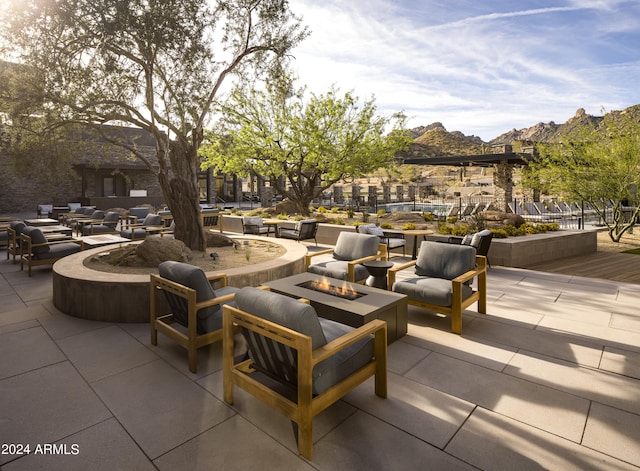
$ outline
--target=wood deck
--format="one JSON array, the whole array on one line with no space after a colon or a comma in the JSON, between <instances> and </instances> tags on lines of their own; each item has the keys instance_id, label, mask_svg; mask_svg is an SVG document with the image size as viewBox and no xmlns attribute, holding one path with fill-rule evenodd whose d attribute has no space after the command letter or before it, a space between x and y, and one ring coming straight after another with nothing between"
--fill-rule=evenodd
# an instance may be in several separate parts
<instances>
[{"instance_id":1,"label":"wood deck","mask_svg":"<svg viewBox=\"0 0 640 471\"><path fill-rule=\"evenodd\" d=\"M640 255L606 252L597 252L592 254L573 257L569 257L533 265L527 268L534 270L592 278L596 278L605 279L629 283L640 284Z\"/></svg>"}]
</instances>

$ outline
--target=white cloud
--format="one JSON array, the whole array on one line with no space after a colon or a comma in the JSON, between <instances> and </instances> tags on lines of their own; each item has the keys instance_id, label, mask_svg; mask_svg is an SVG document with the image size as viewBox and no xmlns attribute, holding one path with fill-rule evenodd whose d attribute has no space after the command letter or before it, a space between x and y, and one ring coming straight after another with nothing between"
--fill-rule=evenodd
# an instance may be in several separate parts
<instances>
[{"instance_id":1,"label":"white cloud","mask_svg":"<svg viewBox=\"0 0 640 471\"><path fill-rule=\"evenodd\" d=\"M420 10L412 10L400 1L374 0L366 3L329 1L292 0L292 8L303 16L313 34L294 51L301 84L306 84L312 92L322 93L335 83L342 91L352 90L363 99L374 96L381 112L390 113L404 109L415 127L440 120L448 129L479 135L487 141L512 128L529 126L541 121L565 122L580 106L593 114L599 114L602 107L626 107L640 102L640 96L634 84L640 79L639 54L629 40L637 37L640 14L630 2L569 1L550 8L529 8L525 5L509 11L510 2L492 2L502 7L493 11L482 10L483 3L472 3L476 11L458 12L454 0L449 11L431 9L421 4ZM634 60L613 64L599 55L613 51L620 52L620 57Z\"/></svg>"}]
</instances>

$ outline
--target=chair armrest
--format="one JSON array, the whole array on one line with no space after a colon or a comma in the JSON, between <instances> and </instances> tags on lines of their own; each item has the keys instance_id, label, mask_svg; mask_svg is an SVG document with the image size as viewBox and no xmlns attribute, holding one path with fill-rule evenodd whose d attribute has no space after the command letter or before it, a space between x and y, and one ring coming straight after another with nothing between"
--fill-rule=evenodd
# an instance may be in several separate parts
<instances>
[{"instance_id":1,"label":"chair armrest","mask_svg":"<svg viewBox=\"0 0 640 471\"><path fill-rule=\"evenodd\" d=\"M212 306L220 304L231 301L235 298L235 293L231 293L223 296L219 296L196 304L196 312L203 308Z\"/></svg>"},{"instance_id":2,"label":"chair armrest","mask_svg":"<svg viewBox=\"0 0 640 471\"><path fill-rule=\"evenodd\" d=\"M417 260L412 260L401 264L397 264L390 268L389 267L388 273L392 273L391 272L395 273L397 272L416 265Z\"/></svg>"},{"instance_id":3,"label":"chair armrest","mask_svg":"<svg viewBox=\"0 0 640 471\"><path fill-rule=\"evenodd\" d=\"M412 260L407 262L400 264L395 265L389 269L387 273L388 277L388 289L391 290L394 283L396 279L396 274L397 272L411 267L416 265L417 260Z\"/></svg>"},{"instance_id":4,"label":"chair armrest","mask_svg":"<svg viewBox=\"0 0 640 471\"><path fill-rule=\"evenodd\" d=\"M387 326L386 322L378 319L375 319L362 326L316 349L312 353L312 364L314 365L332 356L355 343L372 334L376 335L384 335L384 343L386 346Z\"/></svg>"},{"instance_id":5,"label":"chair armrest","mask_svg":"<svg viewBox=\"0 0 640 471\"><path fill-rule=\"evenodd\" d=\"M478 264L476 268L460 275L452 280L452 282L459 283L463 283L474 278L475 277L483 273L486 273L486 257L482 256L476 256L476 260Z\"/></svg>"},{"instance_id":6,"label":"chair armrest","mask_svg":"<svg viewBox=\"0 0 640 471\"><path fill-rule=\"evenodd\" d=\"M305 270L308 269L308 268L311 263L311 261L312 257L325 254L331 253L335 250L332 248L328 248L330 249L325 249L320 251L309 253L305 255Z\"/></svg>"},{"instance_id":7,"label":"chair armrest","mask_svg":"<svg viewBox=\"0 0 640 471\"><path fill-rule=\"evenodd\" d=\"M384 255L377 254L371 256L363 257L359 259L348 261L347 266L347 281L355 282L355 266L364 262L379 259L379 258L384 259Z\"/></svg>"},{"instance_id":8,"label":"chair armrest","mask_svg":"<svg viewBox=\"0 0 640 471\"><path fill-rule=\"evenodd\" d=\"M207 279L210 283L216 281L220 281L222 287L226 287L227 285L227 277L226 273L211 273L213 274L208 274L206 275Z\"/></svg>"}]
</instances>

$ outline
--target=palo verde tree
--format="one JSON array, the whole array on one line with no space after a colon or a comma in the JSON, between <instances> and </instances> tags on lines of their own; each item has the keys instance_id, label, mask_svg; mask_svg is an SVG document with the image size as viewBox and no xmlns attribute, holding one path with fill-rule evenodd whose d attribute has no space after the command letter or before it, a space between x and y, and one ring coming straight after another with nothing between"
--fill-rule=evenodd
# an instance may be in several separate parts
<instances>
[{"instance_id":1,"label":"palo verde tree","mask_svg":"<svg viewBox=\"0 0 640 471\"><path fill-rule=\"evenodd\" d=\"M203 166L212 166L223 172L234 172L244 176L253 173L271 180L276 192L286 197L295 204L298 213L308 216L310 202L336 182L354 178L392 164L396 153L407 148L412 138L404 130L405 118L402 113L387 117L379 115L373 99L367 101L359 108L357 96L350 92L340 96L335 86L322 95L312 94L305 102L303 90L293 91L291 80L287 78L267 84L264 90L236 88L227 104L222 110L223 117L216 130L209 135L201 153L206 157Z\"/></svg>"},{"instance_id":2,"label":"palo verde tree","mask_svg":"<svg viewBox=\"0 0 640 471\"><path fill-rule=\"evenodd\" d=\"M609 113L598 126L590 127L585 125L566 136L559 142L538 146L539 157L529 165L529 182L572 200L586 202L597 211L601 219L607 225L610 238L618 243L622 235L633 227L640 213L637 191L640 186L640 122L634 114Z\"/></svg>"},{"instance_id":3,"label":"palo verde tree","mask_svg":"<svg viewBox=\"0 0 640 471\"><path fill-rule=\"evenodd\" d=\"M203 131L221 94L221 86L232 73L251 81L279 70L291 49L307 35L307 31L291 11L286 0L50 0L34 1L14 0L0 11L0 44L11 45L10 57L39 71L43 77L41 89L32 91L35 97L31 113L44 116L51 125L62 123L82 124L101 130L107 124L139 127L154 136L156 144L155 161L146 157L135 144L103 131L102 136L130 152L156 174L168 205L174 215L176 237L194 250L204 250L205 240L199 217L197 174L200 168L199 149L203 139Z\"/></svg>"}]
</instances>

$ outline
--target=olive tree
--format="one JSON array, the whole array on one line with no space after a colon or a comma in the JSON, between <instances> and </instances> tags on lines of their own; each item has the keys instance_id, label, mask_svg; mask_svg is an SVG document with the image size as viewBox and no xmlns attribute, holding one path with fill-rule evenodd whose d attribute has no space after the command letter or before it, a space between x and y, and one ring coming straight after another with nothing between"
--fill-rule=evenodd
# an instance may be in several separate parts
<instances>
[{"instance_id":1,"label":"olive tree","mask_svg":"<svg viewBox=\"0 0 640 471\"><path fill-rule=\"evenodd\" d=\"M38 71L39 79L30 94L33 100L29 109L23 105L22 110L45 120L53 126L63 123L86 125L101 131L105 125L126 125L140 128L155 137L155 159L150 159L133 143L103 131L103 137L126 149L143 162L157 177L167 203L174 216L176 237L192 249L203 250L206 243L199 217L199 197L197 179L200 163L198 152L215 104L221 99L225 81L232 73L252 80L278 73L290 50L308 34L299 17L291 13L287 0L86 0L34 1L12 0L0 12L0 42L4 48L4 57L29 66Z\"/></svg>"},{"instance_id":2,"label":"olive tree","mask_svg":"<svg viewBox=\"0 0 640 471\"><path fill-rule=\"evenodd\" d=\"M405 117L401 112L389 117L378 114L374 99L367 100L360 107L358 98L351 91L341 95L334 86L325 94L311 94L308 100L304 98L305 89L294 91L290 78L271 83L261 91L254 88L248 91L238 88L222 111L224 117L216 130L209 135L202 154L207 158L203 166L212 166L221 171L247 175L251 173L270 179L275 191L290 199L300 214L308 215L310 203L324 191L339 181L357 177L391 165L396 154L406 149L412 140L405 130Z\"/></svg>"}]
</instances>

